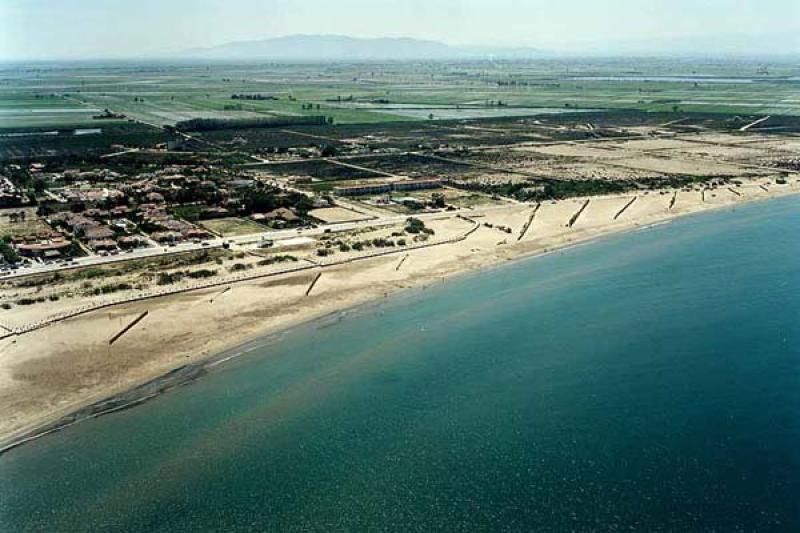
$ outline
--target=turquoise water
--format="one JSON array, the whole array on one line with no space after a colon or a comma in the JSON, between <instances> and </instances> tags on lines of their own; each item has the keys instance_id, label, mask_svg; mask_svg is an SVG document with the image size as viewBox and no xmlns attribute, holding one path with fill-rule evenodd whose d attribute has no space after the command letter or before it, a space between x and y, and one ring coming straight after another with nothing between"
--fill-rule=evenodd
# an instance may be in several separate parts
<instances>
[{"instance_id":1,"label":"turquoise water","mask_svg":"<svg viewBox=\"0 0 800 533\"><path fill-rule=\"evenodd\" d=\"M800 521L800 199L782 199L731 211L699 216L536 259L519 262L392 299L342 320L298 329L212 371L210 376L134 409L87 422L0 456L0 531L559 531L799 531Z\"/></svg>"}]
</instances>

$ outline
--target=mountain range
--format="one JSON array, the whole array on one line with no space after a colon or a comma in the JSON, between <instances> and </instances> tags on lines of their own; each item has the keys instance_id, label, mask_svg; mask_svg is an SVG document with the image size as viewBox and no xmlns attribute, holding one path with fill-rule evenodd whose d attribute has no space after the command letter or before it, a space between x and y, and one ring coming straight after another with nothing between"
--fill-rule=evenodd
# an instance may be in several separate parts
<instances>
[{"instance_id":1,"label":"mountain range","mask_svg":"<svg viewBox=\"0 0 800 533\"><path fill-rule=\"evenodd\" d=\"M267 59L286 61L328 61L351 60L361 61L376 60L425 60L487 58L524 59L541 57L547 54L535 48L462 47L448 45L441 42L408 38L359 38L337 35L292 35L282 37L259 40L234 42L206 48L197 48L185 51L182 55L189 58L227 60L263 60Z\"/></svg>"}]
</instances>

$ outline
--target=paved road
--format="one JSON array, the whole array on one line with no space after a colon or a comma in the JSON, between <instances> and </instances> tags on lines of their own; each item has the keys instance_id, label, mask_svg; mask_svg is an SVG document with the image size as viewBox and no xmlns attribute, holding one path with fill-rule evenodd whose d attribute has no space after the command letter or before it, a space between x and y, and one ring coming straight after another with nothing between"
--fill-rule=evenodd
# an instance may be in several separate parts
<instances>
[{"instance_id":1,"label":"paved road","mask_svg":"<svg viewBox=\"0 0 800 533\"><path fill-rule=\"evenodd\" d=\"M328 233L345 232L364 228L388 226L402 224L409 215L397 215L377 219L322 225L315 228L289 229L257 233L233 237L210 239L200 243L190 242L179 243L172 246L161 246L145 248L113 255L103 256L93 255L77 258L67 264L49 263L35 263L29 266L25 266L2 276L0 279L12 279L27 275L49 273L70 269L104 265L133 260L222 247L227 244L233 247L257 246L259 242L267 240L278 241L299 237L313 237ZM462 209L455 211L418 214L413 216L423 220L430 220L455 217L459 215L468 216L511 207L505 205L471 209Z\"/></svg>"}]
</instances>

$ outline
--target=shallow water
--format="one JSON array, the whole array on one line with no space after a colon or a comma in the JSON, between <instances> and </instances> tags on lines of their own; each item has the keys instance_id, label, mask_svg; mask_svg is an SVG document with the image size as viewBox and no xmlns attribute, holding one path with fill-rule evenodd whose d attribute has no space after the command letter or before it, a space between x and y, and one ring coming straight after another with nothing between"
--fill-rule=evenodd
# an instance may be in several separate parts
<instances>
[{"instance_id":1,"label":"shallow water","mask_svg":"<svg viewBox=\"0 0 800 533\"><path fill-rule=\"evenodd\" d=\"M0 531L437 531L617 531L800 531L800 198L788 198L691 218L469 276L290 332L211 372L200 381L131 410L87 422L0 456Z\"/></svg>"}]
</instances>

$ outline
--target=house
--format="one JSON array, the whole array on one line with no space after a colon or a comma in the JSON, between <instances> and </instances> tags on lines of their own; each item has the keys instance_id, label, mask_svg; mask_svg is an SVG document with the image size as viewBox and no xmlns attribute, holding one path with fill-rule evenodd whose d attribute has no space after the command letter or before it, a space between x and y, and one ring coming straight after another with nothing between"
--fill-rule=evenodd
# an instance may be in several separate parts
<instances>
[{"instance_id":1,"label":"house","mask_svg":"<svg viewBox=\"0 0 800 533\"><path fill-rule=\"evenodd\" d=\"M88 241L88 245L92 250L96 252L103 251L109 251L114 250L118 247L115 241L111 239L93 239Z\"/></svg>"},{"instance_id":2,"label":"house","mask_svg":"<svg viewBox=\"0 0 800 533\"><path fill-rule=\"evenodd\" d=\"M89 227L84 230L84 238L89 241L95 240L99 240L112 239L115 234L112 229L107 226L98 225L94 225Z\"/></svg>"},{"instance_id":3,"label":"house","mask_svg":"<svg viewBox=\"0 0 800 533\"><path fill-rule=\"evenodd\" d=\"M112 208L110 211L110 215L114 217L123 217L130 213L130 208L126 206L119 206Z\"/></svg>"},{"instance_id":4,"label":"house","mask_svg":"<svg viewBox=\"0 0 800 533\"><path fill-rule=\"evenodd\" d=\"M183 233L184 236L189 239L200 239L198 240L206 239L210 237L209 233L203 230L196 228L191 228Z\"/></svg>"},{"instance_id":5,"label":"house","mask_svg":"<svg viewBox=\"0 0 800 533\"><path fill-rule=\"evenodd\" d=\"M85 211L84 214L85 216L96 219L104 219L109 217L109 211L95 208L92 208Z\"/></svg>"},{"instance_id":6,"label":"house","mask_svg":"<svg viewBox=\"0 0 800 533\"><path fill-rule=\"evenodd\" d=\"M126 249L131 249L145 246L146 242L141 236L132 235L134 236L123 236L118 240L118 244L121 248Z\"/></svg>"},{"instance_id":7,"label":"house","mask_svg":"<svg viewBox=\"0 0 800 533\"><path fill-rule=\"evenodd\" d=\"M162 243L172 243L181 241L184 239L182 234L177 232L171 231L163 231L161 232L155 232L150 236L157 242Z\"/></svg>"},{"instance_id":8,"label":"house","mask_svg":"<svg viewBox=\"0 0 800 533\"><path fill-rule=\"evenodd\" d=\"M320 196L315 196L313 200L313 208L324 208L329 207L332 205L330 200L328 198Z\"/></svg>"},{"instance_id":9,"label":"house","mask_svg":"<svg viewBox=\"0 0 800 533\"><path fill-rule=\"evenodd\" d=\"M201 218L208 219L215 218L226 217L230 215L230 211L228 209L220 207L208 207L202 210Z\"/></svg>"},{"instance_id":10,"label":"house","mask_svg":"<svg viewBox=\"0 0 800 533\"><path fill-rule=\"evenodd\" d=\"M285 208L278 208L263 215L263 219L267 221L272 221L281 220L288 223L298 222L300 219L291 209Z\"/></svg>"},{"instance_id":11,"label":"house","mask_svg":"<svg viewBox=\"0 0 800 533\"><path fill-rule=\"evenodd\" d=\"M77 216L69 217L66 221L67 226L74 232L81 231L85 232L87 230L100 225L93 220L87 218L80 215L75 215Z\"/></svg>"},{"instance_id":12,"label":"house","mask_svg":"<svg viewBox=\"0 0 800 533\"><path fill-rule=\"evenodd\" d=\"M163 203L165 200L164 196L160 193L156 192L150 192L145 196L146 200L150 203Z\"/></svg>"},{"instance_id":13,"label":"house","mask_svg":"<svg viewBox=\"0 0 800 533\"><path fill-rule=\"evenodd\" d=\"M72 243L60 237L56 238L22 243L15 245L19 254L28 257L54 257L53 251L59 255L67 253Z\"/></svg>"}]
</instances>

